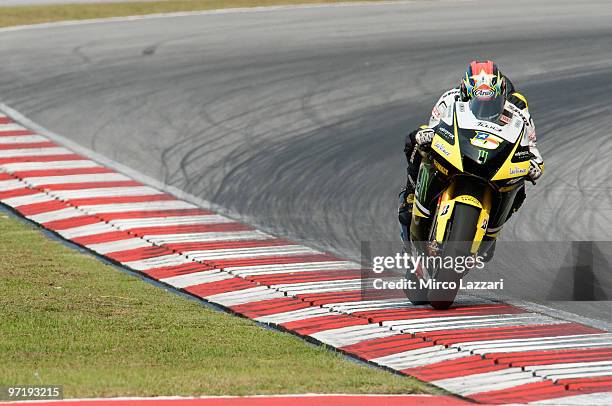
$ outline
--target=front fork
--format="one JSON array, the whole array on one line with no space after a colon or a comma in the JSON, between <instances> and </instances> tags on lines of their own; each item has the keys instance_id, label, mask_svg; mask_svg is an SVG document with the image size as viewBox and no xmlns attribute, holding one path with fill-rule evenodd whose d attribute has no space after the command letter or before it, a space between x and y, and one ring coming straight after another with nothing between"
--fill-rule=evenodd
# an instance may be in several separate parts
<instances>
[{"instance_id":1,"label":"front fork","mask_svg":"<svg viewBox=\"0 0 612 406\"><path fill-rule=\"evenodd\" d=\"M468 179L458 177L443 191L440 197L434 225L432 239L441 244L445 242L449 231L449 220L452 218L455 207L459 204L469 205L475 207L480 211L470 251L473 254L477 254L484 238L489 224L493 200L493 190L487 185L472 182Z\"/></svg>"},{"instance_id":2,"label":"front fork","mask_svg":"<svg viewBox=\"0 0 612 406\"><path fill-rule=\"evenodd\" d=\"M415 191L415 200L410 231L410 238L422 252L425 247L423 243L434 241L441 244L444 240L449 230L449 221L452 217L455 204L466 204L478 208L480 212L471 249L472 253L485 252L497 236L497 232L491 234L486 231L491 228L490 224L493 207L496 205L493 190L489 185L478 181L474 178L460 175L449 178L448 171L444 172L444 168L431 157L424 154L417 179ZM408 235L405 226L402 230L403 236ZM434 208L431 202L437 202ZM481 244L484 240L487 244Z\"/></svg>"}]
</instances>

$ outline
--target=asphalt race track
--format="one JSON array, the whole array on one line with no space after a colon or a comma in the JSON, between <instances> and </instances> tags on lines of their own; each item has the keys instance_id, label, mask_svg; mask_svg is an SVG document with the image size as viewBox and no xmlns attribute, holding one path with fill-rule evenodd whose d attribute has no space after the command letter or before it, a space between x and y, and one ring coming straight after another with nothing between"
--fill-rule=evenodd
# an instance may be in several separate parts
<instances>
[{"instance_id":1,"label":"asphalt race track","mask_svg":"<svg viewBox=\"0 0 612 406\"><path fill-rule=\"evenodd\" d=\"M607 1L501 2L481 1L418 2L334 7L310 7L78 25L0 32L0 99L46 127L144 173L227 208L270 231L358 259L362 240L392 240L397 238L396 209L397 192L405 180L405 164L402 150L404 133L425 121L434 102L445 89L455 85L470 58L494 58L529 100L547 170L537 187L529 187L527 202L504 231L503 240L531 241L612 240L612 182L609 178L612 152L612 96L612 7ZM610 302L586 303L555 303L558 307L587 316L611 321ZM535 275L526 266L511 277L527 281Z\"/></svg>"}]
</instances>

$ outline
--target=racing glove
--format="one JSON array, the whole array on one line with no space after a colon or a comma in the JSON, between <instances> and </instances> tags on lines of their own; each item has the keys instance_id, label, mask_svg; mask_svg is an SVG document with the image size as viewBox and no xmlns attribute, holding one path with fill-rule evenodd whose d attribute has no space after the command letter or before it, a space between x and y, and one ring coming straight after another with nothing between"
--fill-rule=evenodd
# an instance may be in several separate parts
<instances>
[{"instance_id":1,"label":"racing glove","mask_svg":"<svg viewBox=\"0 0 612 406\"><path fill-rule=\"evenodd\" d=\"M530 166L528 174L529 178L533 181L534 181L540 178L542 174L542 170L540 166L536 161L532 159L530 162Z\"/></svg>"},{"instance_id":2,"label":"racing glove","mask_svg":"<svg viewBox=\"0 0 612 406\"><path fill-rule=\"evenodd\" d=\"M417 145L426 147L430 145L434 136L434 131L430 128L420 129L415 135L415 138Z\"/></svg>"}]
</instances>

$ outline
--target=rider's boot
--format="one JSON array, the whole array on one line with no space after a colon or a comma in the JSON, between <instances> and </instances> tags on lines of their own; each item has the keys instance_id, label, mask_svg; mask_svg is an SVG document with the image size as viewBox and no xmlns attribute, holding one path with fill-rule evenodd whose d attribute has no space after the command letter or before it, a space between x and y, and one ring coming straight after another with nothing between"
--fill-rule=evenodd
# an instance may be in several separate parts
<instances>
[{"instance_id":1,"label":"rider's boot","mask_svg":"<svg viewBox=\"0 0 612 406\"><path fill-rule=\"evenodd\" d=\"M414 202L414 188L407 186L400 192L399 196L398 219L400 224L402 240L408 241L409 237L409 233L412 216L412 209Z\"/></svg>"},{"instance_id":2,"label":"rider's boot","mask_svg":"<svg viewBox=\"0 0 612 406\"><path fill-rule=\"evenodd\" d=\"M398 219L401 224L410 227L412 216L412 209L414 202L414 189L406 187L402 189L399 195Z\"/></svg>"}]
</instances>

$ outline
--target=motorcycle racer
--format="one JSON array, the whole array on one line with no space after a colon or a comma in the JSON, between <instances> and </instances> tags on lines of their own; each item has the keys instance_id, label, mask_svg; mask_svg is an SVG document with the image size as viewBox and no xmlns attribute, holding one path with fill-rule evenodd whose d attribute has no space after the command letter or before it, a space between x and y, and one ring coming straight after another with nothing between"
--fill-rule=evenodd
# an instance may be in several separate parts
<instances>
[{"instance_id":1,"label":"motorcycle racer","mask_svg":"<svg viewBox=\"0 0 612 406\"><path fill-rule=\"evenodd\" d=\"M412 208L415 203L414 195L417 177L421 161L421 157L417 147L428 148L434 136L433 128L438 124L446 109L457 101L469 102L470 109L477 119L494 123L502 126L509 123L514 115L520 117L525 125L525 132L529 142L529 150L532 155L528 177L532 182L536 180L542 175L544 168L543 160L537 148L535 126L528 109L528 103L524 96L516 91L511 81L501 73L496 64L491 61L471 61L459 86L444 93L433 107L429 123L410 133L406 138L404 151L408 162L406 187L400 192L398 218L402 229L410 227L412 216ZM512 208L506 220L520 208L526 196L523 186L516 196Z\"/></svg>"}]
</instances>

